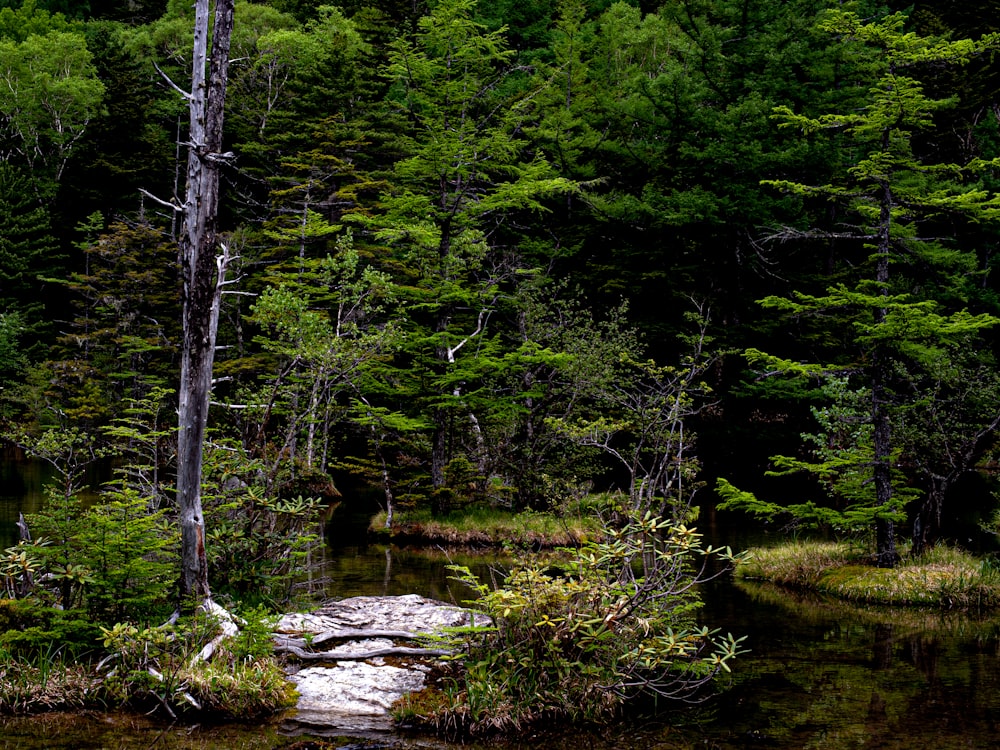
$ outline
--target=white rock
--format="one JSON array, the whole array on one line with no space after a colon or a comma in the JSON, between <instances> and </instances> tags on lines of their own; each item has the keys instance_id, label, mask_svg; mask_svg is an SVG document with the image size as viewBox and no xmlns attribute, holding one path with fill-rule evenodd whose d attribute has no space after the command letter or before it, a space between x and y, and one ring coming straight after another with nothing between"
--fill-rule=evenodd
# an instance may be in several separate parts
<instances>
[{"instance_id":1,"label":"white rock","mask_svg":"<svg viewBox=\"0 0 1000 750\"><path fill-rule=\"evenodd\" d=\"M405 666L388 666L381 658L364 661L341 661L329 666L309 666L289 676L299 693L295 723L318 727L334 727L354 731L387 730L393 728L389 708L397 700L408 694L423 689L428 666L418 660L404 661ZM357 597L327 603L313 613L285 615L274 629L276 633L303 637L338 630L404 631L414 633L432 633L442 628L470 624L473 613L464 609L415 595L393 597ZM336 645L337 652L366 652L393 645L391 640L372 638L341 642ZM485 617L475 616L477 624L488 622Z\"/></svg>"},{"instance_id":2,"label":"white rock","mask_svg":"<svg viewBox=\"0 0 1000 750\"><path fill-rule=\"evenodd\" d=\"M389 710L392 703L407 694L424 688L424 670L361 662L342 662L334 667L312 667L303 669L290 677L299 691L296 721L312 725L342 727L346 729L390 729L392 725Z\"/></svg>"}]
</instances>

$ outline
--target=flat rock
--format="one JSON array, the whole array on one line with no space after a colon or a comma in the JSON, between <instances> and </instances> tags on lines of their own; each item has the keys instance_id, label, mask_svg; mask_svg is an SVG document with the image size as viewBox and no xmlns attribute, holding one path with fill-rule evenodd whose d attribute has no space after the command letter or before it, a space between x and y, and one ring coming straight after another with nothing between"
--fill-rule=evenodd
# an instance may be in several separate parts
<instances>
[{"instance_id":1,"label":"flat rock","mask_svg":"<svg viewBox=\"0 0 1000 750\"><path fill-rule=\"evenodd\" d=\"M302 668L288 676L299 692L295 722L313 727L332 727L352 731L390 730L392 726L389 707L405 695L422 690L430 667L426 658L395 658L390 666L381 657L363 661L338 661L327 665ZM348 631L355 637L358 631L398 631L417 634L434 633L445 627L484 623L488 620L465 609L415 595L393 597L355 597L327 603L312 613L284 615L275 627L276 636L304 638L308 643L311 636ZM384 638L353 637L336 646L337 653L362 653L392 646L394 641Z\"/></svg>"},{"instance_id":2,"label":"flat rock","mask_svg":"<svg viewBox=\"0 0 1000 750\"><path fill-rule=\"evenodd\" d=\"M411 594L393 597L354 597L326 603L311 613L300 614L296 613L283 616L275 628L275 633L300 635L352 629L398 630L416 633L434 633L442 628L470 624L471 612L463 608ZM479 617L478 622L483 622L486 618Z\"/></svg>"},{"instance_id":3,"label":"flat rock","mask_svg":"<svg viewBox=\"0 0 1000 750\"><path fill-rule=\"evenodd\" d=\"M303 669L290 677L299 692L295 721L302 724L333 727L354 730L389 730L393 725L388 711L393 703L406 694L418 691L424 687L425 670L415 667L398 667L380 663L354 662L338 662L336 666L312 667Z\"/></svg>"}]
</instances>

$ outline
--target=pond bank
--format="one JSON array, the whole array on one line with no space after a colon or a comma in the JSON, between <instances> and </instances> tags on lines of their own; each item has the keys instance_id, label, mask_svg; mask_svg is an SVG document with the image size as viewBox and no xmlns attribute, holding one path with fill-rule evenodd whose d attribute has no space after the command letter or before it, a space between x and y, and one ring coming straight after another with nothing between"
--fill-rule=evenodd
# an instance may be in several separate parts
<instances>
[{"instance_id":1,"label":"pond bank","mask_svg":"<svg viewBox=\"0 0 1000 750\"><path fill-rule=\"evenodd\" d=\"M796 541L765 548L750 549L750 558L736 569L737 579L766 581L790 588L813 591L856 603L916 607L994 609L1000 606L1000 568L989 558L981 559L961 550L940 546L919 556L905 555L897 568L877 568L865 555L846 543L830 542Z\"/></svg>"},{"instance_id":2,"label":"pond bank","mask_svg":"<svg viewBox=\"0 0 1000 750\"><path fill-rule=\"evenodd\" d=\"M879 748L883 750L905 750L930 745L940 750L991 750L996 747L996 717L1000 715L1000 624L955 612L943 614L926 610L853 607L764 584L734 584L727 576L705 588L704 623L747 635L749 650L734 666L733 683L708 705L679 715L631 719L627 724L595 732L589 727L571 728L554 737L533 736L521 741L454 744L424 736L414 737L397 730L376 733L299 725L291 714L260 721L195 726L165 723L160 719L113 712L91 712L0 718L0 750L230 750L296 750L310 738L322 738L335 747L377 747L395 750L580 750L631 750L640 747L656 750L744 750L759 747L775 750ZM350 597L414 592L450 602L448 559L441 553L356 544L339 548L326 567L329 596ZM455 591L458 602L468 597Z\"/></svg>"}]
</instances>

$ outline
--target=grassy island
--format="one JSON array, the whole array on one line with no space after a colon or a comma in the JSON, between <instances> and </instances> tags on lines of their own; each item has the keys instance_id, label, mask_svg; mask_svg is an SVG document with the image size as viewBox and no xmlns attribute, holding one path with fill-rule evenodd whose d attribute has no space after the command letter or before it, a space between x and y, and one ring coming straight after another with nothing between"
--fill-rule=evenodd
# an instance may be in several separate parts
<instances>
[{"instance_id":1,"label":"grassy island","mask_svg":"<svg viewBox=\"0 0 1000 750\"><path fill-rule=\"evenodd\" d=\"M370 533L397 541L416 541L422 544L484 548L511 547L536 550L578 546L602 538L604 530L600 520L595 514L563 515L527 512L515 513L485 506L478 506L435 517L428 508L397 512L391 528L386 526L386 515L384 511L372 517L369 526Z\"/></svg>"},{"instance_id":2,"label":"grassy island","mask_svg":"<svg viewBox=\"0 0 1000 750\"><path fill-rule=\"evenodd\" d=\"M919 556L905 555L896 568L880 568L873 565L870 556L845 542L794 541L774 547L753 549L748 560L737 566L736 575L738 579L761 580L792 588L812 590L853 602L873 604L927 606L946 608L992 608L1000 606L1000 568L992 559L976 557L967 552L949 547L939 546Z\"/></svg>"}]
</instances>

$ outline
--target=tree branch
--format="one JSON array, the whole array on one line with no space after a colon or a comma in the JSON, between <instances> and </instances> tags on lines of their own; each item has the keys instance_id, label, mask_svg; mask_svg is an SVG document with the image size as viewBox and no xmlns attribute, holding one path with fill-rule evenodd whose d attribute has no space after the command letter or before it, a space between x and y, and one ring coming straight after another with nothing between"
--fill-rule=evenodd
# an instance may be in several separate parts
<instances>
[{"instance_id":1,"label":"tree branch","mask_svg":"<svg viewBox=\"0 0 1000 750\"><path fill-rule=\"evenodd\" d=\"M143 188L139 188L140 193L163 206L169 208L178 213L183 213L183 207L176 204L175 202L167 201L156 196Z\"/></svg>"},{"instance_id":2,"label":"tree branch","mask_svg":"<svg viewBox=\"0 0 1000 750\"><path fill-rule=\"evenodd\" d=\"M153 63L155 69L163 78L167 84L183 97L186 101L190 101L193 97L190 93L185 91L172 81L168 75L161 69L155 61Z\"/></svg>"}]
</instances>

